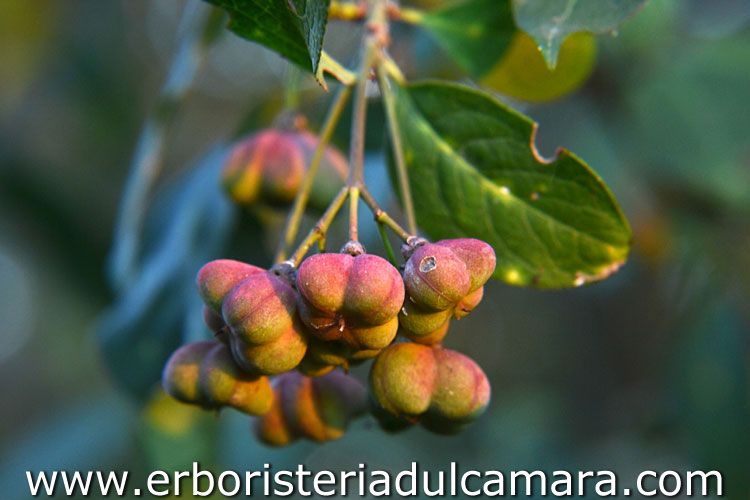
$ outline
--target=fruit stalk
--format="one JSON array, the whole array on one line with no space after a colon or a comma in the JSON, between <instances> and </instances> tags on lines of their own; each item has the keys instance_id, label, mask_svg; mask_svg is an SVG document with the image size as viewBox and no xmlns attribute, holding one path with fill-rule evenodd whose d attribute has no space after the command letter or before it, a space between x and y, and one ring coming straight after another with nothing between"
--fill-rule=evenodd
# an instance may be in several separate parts
<instances>
[{"instance_id":1,"label":"fruit stalk","mask_svg":"<svg viewBox=\"0 0 750 500\"><path fill-rule=\"evenodd\" d=\"M310 231L298 248L289 260L293 267L297 266L313 244L318 241L325 238L326 233L336 215L343 205L351 190L345 186L339 192L323 215L316 224Z\"/></svg>"},{"instance_id":2,"label":"fruit stalk","mask_svg":"<svg viewBox=\"0 0 750 500\"><path fill-rule=\"evenodd\" d=\"M402 227L386 212L382 209L366 187L360 188L360 194L362 198L371 210L373 212L376 222L384 224L389 228L401 239L405 242L410 238L411 234Z\"/></svg>"},{"instance_id":3,"label":"fruit stalk","mask_svg":"<svg viewBox=\"0 0 750 500\"><path fill-rule=\"evenodd\" d=\"M312 187L327 146L353 89L351 86L341 85L335 97L319 134L319 140L312 159L303 179L302 184L295 198L294 203L286 222L283 236L279 243L276 256L275 263L279 263L285 260L288 251L297 235L302 216L307 205Z\"/></svg>"},{"instance_id":4,"label":"fruit stalk","mask_svg":"<svg viewBox=\"0 0 750 500\"><path fill-rule=\"evenodd\" d=\"M394 159L396 166L399 183L399 187L407 221L407 226L411 234L416 234L417 228L413 201L407 172L398 122L396 116L395 101L390 82L387 75L387 68L381 60L377 65L376 69L386 114Z\"/></svg>"}]
</instances>

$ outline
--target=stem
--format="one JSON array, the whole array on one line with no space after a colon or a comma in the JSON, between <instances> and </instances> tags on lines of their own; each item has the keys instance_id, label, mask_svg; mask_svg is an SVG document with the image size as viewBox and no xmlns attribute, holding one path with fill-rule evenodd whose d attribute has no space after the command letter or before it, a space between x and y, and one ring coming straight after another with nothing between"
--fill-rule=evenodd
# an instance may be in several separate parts
<instances>
[{"instance_id":1,"label":"stem","mask_svg":"<svg viewBox=\"0 0 750 500\"><path fill-rule=\"evenodd\" d=\"M377 63L383 47L387 41L387 29L384 0L370 0L369 5L367 32L363 40L362 59L360 64L352 114L350 153L350 166L347 186L351 195L350 200L350 211L349 236L351 241L358 241L358 227L357 212L360 193L360 189L364 189L364 162L365 136L367 112L367 84L370 78L370 74Z\"/></svg>"},{"instance_id":2,"label":"stem","mask_svg":"<svg viewBox=\"0 0 750 500\"><path fill-rule=\"evenodd\" d=\"M351 131L350 156L350 169L347 183L349 187L356 187L364 184L363 171L365 140L365 130L367 106L366 88L369 74L375 63L377 47L369 35L365 44L364 53L359 73L359 77L354 98L353 113Z\"/></svg>"},{"instance_id":3,"label":"stem","mask_svg":"<svg viewBox=\"0 0 750 500\"><path fill-rule=\"evenodd\" d=\"M325 239L326 233L338 212L345 202L350 190L346 185L339 192L323 215L316 224L310 231L298 248L289 260L294 268L296 267L314 243Z\"/></svg>"},{"instance_id":4,"label":"stem","mask_svg":"<svg viewBox=\"0 0 750 500\"><path fill-rule=\"evenodd\" d=\"M409 231L413 235L417 235L417 228L414 210L414 206L408 177L399 127L396 115L395 101L390 82L387 77L386 69L382 62L377 65L377 73L385 107L395 163L396 163L399 184Z\"/></svg>"},{"instance_id":5,"label":"stem","mask_svg":"<svg viewBox=\"0 0 750 500\"><path fill-rule=\"evenodd\" d=\"M306 172L285 225L284 235L279 244L275 261L277 263L281 262L286 259L286 254L293 244L299 230L299 226L307 204L313 184L327 146L343 111L353 88L341 85L330 108L320 132L319 140L309 167Z\"/></svg>"},{"instance_id":6,"label":"stem","mask_svg":"<svg viewBox=\"0 0 750 500\"><path fill-rule=\"evenodd\" d=\"M286 68L284 92L284 107L286 112L295 111L299 108L300 98L301 71L297 65L292 63L287 63Z\"/></svg>"},{"instance_id":7,"label":"stem","mask_svg":"<svg viewBox=\"0 0 750 500\"><path fill-rule=\"evenodd\" d=\"M387 234L385 225L382 221L378 221L377 224L380 236L386 251L386 255L391 264L395 267L398 267L398 262Z\"/></svg>"},{"instance_id":8,"label":"stem","mask_svg":"<svg viewBox=\"0 0 750 500\"><path fill-rule=\"evenodd\" d=\"M360 188L360 196L370 208L374 215L376 222L384 224L392 230L399 238L405 242L414 234L409 233L384 211L379 205L366 187Z\"/></svg>"},{"instance_id":9,"label":"stem","mask_svg":"<svg viewBox=\"0 0 750 500\"><path fill-rule=\"evenodd\" d=\"M221 31L217 29L223 20L223 12L219 9L205 9L196 1L187 5L183 13L181 23L188 26L181 36L178 49L171 62L166 80L161 89L157 104L143 125L130 164L128 177L124 189L116 223L112 249L108 263L110 277L115 287L120 288L125 286L135 278L143 222L148 205L148 198L162 168L167 134L180 106L184 101L205 58L206 53Z\"/></svg>"},{"instance_id":10,"label":"stem","mask_svg":"<svg viewBox=\"0 0 750 500\"><path fill-rule=\"evenodd\" d=\"M359 187L351 187L350 190L350 212L349 235L349 239L353 241L358 241L358 219L357 221L358 212L357 214L360 191Z\"/></svg>"}]
</instances>

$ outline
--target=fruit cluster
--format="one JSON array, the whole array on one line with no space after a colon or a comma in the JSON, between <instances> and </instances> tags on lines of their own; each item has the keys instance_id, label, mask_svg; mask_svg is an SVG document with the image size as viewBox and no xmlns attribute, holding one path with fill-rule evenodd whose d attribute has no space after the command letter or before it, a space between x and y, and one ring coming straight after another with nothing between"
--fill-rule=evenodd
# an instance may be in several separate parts
<instances>
[{"instance_id":1,"label":"fruit cluster","mask_svg":"<svg viewBox=\"0 0 750 500\"><path fill-rule=\"evenodd\" d=\"M270 271L234 260L209 261L198 273L197 284L204 306L204 318L217 340L184 345L173 354L164 369L163 384L167 392L182 401L213 409L228 405L250 414L262 416L255 427L259 439L270 445L285 445L301 437L321 442L339 437L351 418L364 411L364 389L356 380L339 370L375 357L370 374L370 399L373 413L386 430L397 430L418 422L434 432L453 433L482 413L489 401L490 389L486 376L470 358L441 346L451 318L459 319L475 308L482 298L483 287L495 269L495 253L487 243L472 239L443 240L432 244L416 238L404 250L405 263L402 273L384 258L346 248L342 253L324 253L307 257L296 270L281 266ZM414 342L393 343L399 333ZM272 391L268 376L277 375Z\"/></svg>"}]
</instances>

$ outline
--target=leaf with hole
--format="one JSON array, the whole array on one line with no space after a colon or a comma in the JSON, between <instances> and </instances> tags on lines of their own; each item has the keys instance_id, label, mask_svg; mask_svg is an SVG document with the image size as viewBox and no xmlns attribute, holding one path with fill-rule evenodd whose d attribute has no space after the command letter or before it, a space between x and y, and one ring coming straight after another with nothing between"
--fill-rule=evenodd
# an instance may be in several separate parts
<instances>
[{"instance_id":1,"label":"leaf with hole","mask_svg":"<svg viewBox=\"0 0 750 500\"><path fill-rule=\"evenodd\" d=\"M631 233L628 223L612 195L601 179L582 160L562 149L553 160L542 159L534 147L535 122L504 105L488 94L462 85L436 82L425 82L394 87L397 121L401 131L406 164L419 225L433 239L471 237L482 239L493 245L499 259L494 277L512 285L557 288L576 286L606 278L623 264L629 252Z\"/></svg>"}]
</instances>

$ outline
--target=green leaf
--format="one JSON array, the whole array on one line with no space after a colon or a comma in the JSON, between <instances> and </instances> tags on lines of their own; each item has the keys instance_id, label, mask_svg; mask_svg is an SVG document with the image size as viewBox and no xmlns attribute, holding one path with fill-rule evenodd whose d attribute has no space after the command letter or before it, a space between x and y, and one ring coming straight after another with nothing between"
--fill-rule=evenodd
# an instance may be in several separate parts
<instances>
[{"instance_id":1,"label":"green leaf","mask_svg":"<svg viewBox=\"0 0 750 500\"><path fill-rule=\"evenodd\" d=\"M467 237L483 239L494 247L498 257L498 265L494 277L513 285L558 288L576 286L606 278L620 267L628 256L631 234L628 223L610 192L601 179L581 160L565 150L560 150L555 160L547 161L540 157L533 145L536 124L485 93L461 85L437 82L425 82L395 88L397 120L401 131L405 158L419 225L433 239Z\"/></svg>"},{"instance_id":2,"label":"green leaf","mask_svg":"<svg viewBox=\"0 0 750 500\"><path fill-rule=\"evenodd\" d=\"M580 31L586 31L596 34L609 33L632 16L645 4L644 0L512 0L516 24L536 40L550 68L554 68L562 42L569 34Z\"/></svg>"},{"instance_id":3,"label":"green leaf","mask_svg":"<svg viewBox=\"0 0 750 500\"><path fill-rule=\"evenodd\" d=\"M478 78L485 75L494 67L510 45L515 29L509 0L466 0L459 3L450 3L444 8L426 13L422 17L420 23L432 34L447 53L466 71L473 76Z\"/></svg>"},{"instance_id":4,"label":"green leaf","mask_svg":"<svg viewBox=\"0 0 750 500\"><path fill-rule=\"evenodd\" d=\"M329 0L205 0L226 10L232 16L228 28L241 37L257 42L277 52L293 62L317 75L328 17Z\"/></svg>"}]
</instances>

